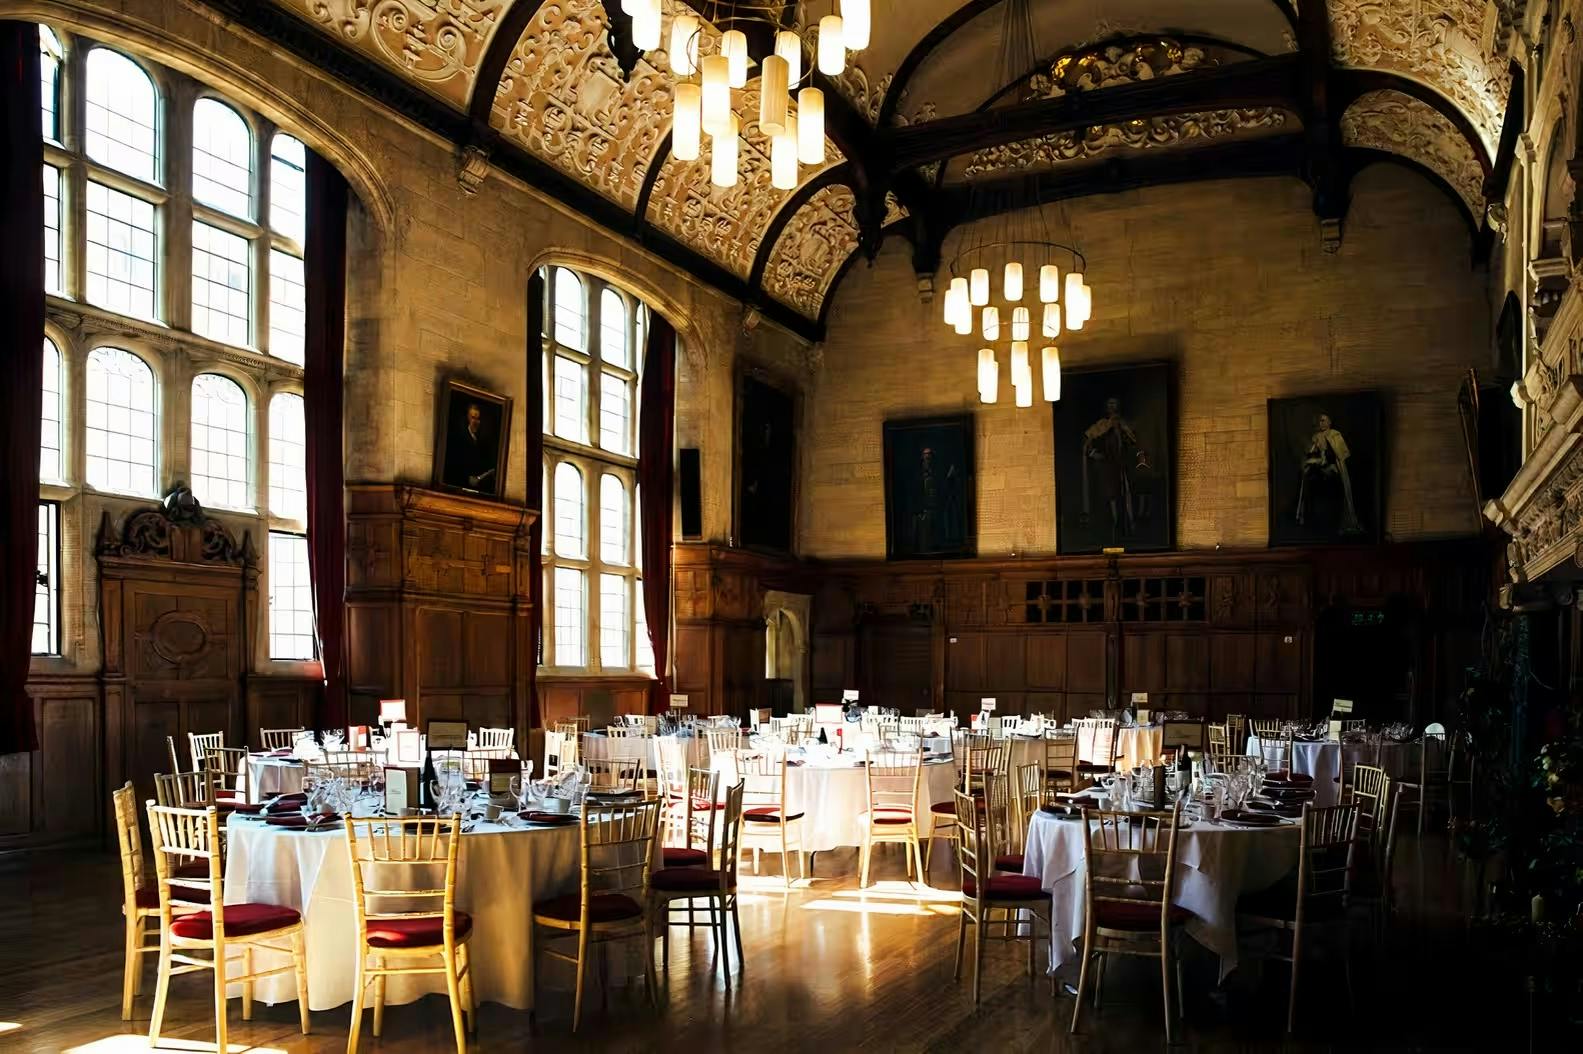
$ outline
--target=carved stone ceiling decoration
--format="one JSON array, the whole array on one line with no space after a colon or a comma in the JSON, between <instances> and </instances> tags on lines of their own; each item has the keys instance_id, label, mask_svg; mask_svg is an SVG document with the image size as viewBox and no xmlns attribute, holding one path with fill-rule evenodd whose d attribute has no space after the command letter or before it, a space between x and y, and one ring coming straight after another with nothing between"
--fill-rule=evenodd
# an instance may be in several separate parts
<instances>
[{"instance_id":1,"label":"carved stone ceiling decoration","mask_svg":"<svg viewBox=\"0 0 1583 1054\"><path fill-rule=\"evenodd\" d=\"M1448 98L1473 122L1489 155L1493 157L1510 90L1509 68L1495 33L1501 21L1499 7L1493 0L1328 0L1335 60L1342 65L1393 72L1425 84Z\"/></svg>"},{"instance_id":2,"label":"carved stone ceiling decoration","mask_svg":"<svg viewBox=\"0 0 1583 1054\"><path fill-rule=\"evenodd\" d=\"M953 173L969 178L995 173L1042 169L1069 162L1086 160L1110 151L1189 146L1196 142L1273 133L1296 121L1296 117L1276 108L1242 108L1146 118L1117 124L1098 125L979 150L952 166ZM1221 65L1221 59L1196 46L1187 46L1168 38L1149 38L1083 49L1059 55L1034 74L1017 90L1006 94L1003 102L1016 103L1060 98L1070 94L1195 72Z\"/></svg>"},{"instance_id":3,"label":"carved stone ceiling decoration","mask_svg":"<svg viewBox=\"0 0 1583 1054\"><path fill-rule=\"evenodd\" d=\"M750 274L760 243L771 221L791 193L771 186L770 143L758 125L759 80L751 80L741 92L742 135L739 143L738 182L734 188L715 187L710 180L711 150L707 138L696 161L683 163L670 156L664 160L649 200L647 220L746 279ZM833 144L826 140L826 168L845 160ZM819 170L806 170L805 179L816 175Z\"/></svg>"},{"instance_id":4,"label":"carved stone ceiling decoration","mask_svg":"<svg viewBox=\"0 0 1583 1054\"><path fill-rule=\"evenodd\" d=\"M514 0L272 0L333 34L345 45L398 72L444 100L465 109L481 62L502 13Z\"/></svg>"},{"instance_id":5,"label":"carved stone ceiling decoration","mask_svg":"<svg viewBox=\"0 0 1583 1054\"><path fill-rule=\"evenodd\" d=\"M607 44L607 18L600 0L559 0L542 5L513 49L492 103L491 124L531 153L570 174L629 209L635 207L648 167L670 127L672 86L664 51L641 58L629 77L624 76ZM665 12L668 19L675 5L667 2Z\"/></svg>"},{"instance_id":6,"label":"carved stone ceiling decoration","mask_svg":"<svg viewBox=\"0 0 1583 1054\"><path fill-rule=\"evenodd\" d=\"M831 185L815 193L787 224L774 248L763 277L764 289L777 299L812 318L818 318L831 284L842 266L858 246L858 229L854 217L855 199L850 189L842 185Z\"/></svg>"},{"instance_id":7,"label":"carved stone ceiling decoration","mask_svg":"<svg viewBox=\"0 0 1583 1054\"><path fill-rule=\"evenodd\" d=\"M1469 142L1445 116L1424 101L1395 90L1381 90L1366 93L1355 100L1342 117L1341 130L1344 145L1377 149L1414 160L1439 175L1465 202L1474 217L1481 215L1483 198L1483 170Z\"/></svg>"}]
</instances>

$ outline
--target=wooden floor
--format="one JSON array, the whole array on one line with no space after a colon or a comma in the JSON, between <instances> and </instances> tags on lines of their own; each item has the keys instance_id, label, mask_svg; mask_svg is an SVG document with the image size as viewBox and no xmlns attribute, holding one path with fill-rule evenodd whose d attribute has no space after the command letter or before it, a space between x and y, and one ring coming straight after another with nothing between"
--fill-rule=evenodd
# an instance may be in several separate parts
<instances>
[{"instance_id":1,"label":"wooden floor","mask_svg":"<svg viewBox=\"0 0 1583 1054\"><path fill-rule=\"evenodd\" d=\"M939 889L920 890L904 881L899 848L876 855L877 889L857 890L855 851L820 854L812 887L784 894L777 877L748 878L741 923L749 961L729 994L710 970L711 943L704 935L674 938L659 1009L650 1008L640 987L613 989L603 1010L596 991L579 1034L570 1034L570 993L564 977L542 976L537 1018L490 1004L482 1007L475 1051L630 1050L1133 1051L1163 1048L1157 973L1145 963L1110 971L1102 1011L1085 1015L1083 1035L1067 1035L1072 999L1028 980L1012 945L990 946L981 1007L972 1007L969 979L951 980L956 895L947 854L937 854L931 879ZM1285 966L1245 967L1217 990L1213 960L1189 941L1187 1024L1177 1035L1180 1048L1206 1051L1521 1050L1521 1028L1520 980L1487 976L1468 961L1455 865L1440 839L1407 843L1398 872L1403 911L1387 948L1358 950L1354 967L1358 1007L1350 1014L1338 964L1314 960L1305 969L1297 1035L1288 1043L1284 1033ZM56 853L0 857L0 1051L100 1054L145 1050L150 998L140 999L132 1022L119 1020L121 931L117 863L110 854ZM231 1001L231 1051L296 1052L345 1050L349 1008L313 1014L313 1035L300 1035L295 1005L256 1008L254 1022L244 1023L236 1000ZM390 1009L382 1041L363 1031L364 1051L450 1050L449 1018L442 999ZM161 1051L213 1051L212 1003L205 976L176 978Z\"/></svg>"}]
</instances>

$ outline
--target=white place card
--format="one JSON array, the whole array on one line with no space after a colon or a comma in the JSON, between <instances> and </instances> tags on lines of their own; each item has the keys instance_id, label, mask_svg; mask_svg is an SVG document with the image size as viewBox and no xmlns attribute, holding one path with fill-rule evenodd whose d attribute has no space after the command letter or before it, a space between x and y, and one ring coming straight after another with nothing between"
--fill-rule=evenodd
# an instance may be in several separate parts
<instances>
[{"instance_id":1,"label":"white place card","mask_svg":"<svg viewBox=\"0 0 1583 1054\"><path fill-rule=\"evenodd\" d=\"M422 736L418 731L410 729L402 729L392 732L394 759L401 766L416 766L421 764L423 751Z\"/></svg>"},{"instance_id":2,"label":"white place card","mask_svg":"<svg viewBox=\"0 0 1583 1054\"><path fill-rule=\"evenodd\" d=\"M1332 713L1352 713L1354 708L1354 701L1349 699L1345 699L1335 698L1333 701Z\"/></svg>"},{"instance_id":3,"label":"white place card","mask_svg":"<svg viewBox=\"0 0 1583 1054\"><path fill-rule=\"evenodd\" d=\"M1141 726L1149 724L1152 712L1148 709L1144 708L1140 708L1135 711L1135 724Z\"/></svg>"},{"instance_id":4,"label":"white place card","mask_svg":"<svg viewBox=\"0 0 1583 1054\"><path fill-rule=\"evenodd\" d=\"M997 699L994 697L982 697L980 703L981 712L992 712L996 710L997 706Z\"/></svg>"},{"instance_id":5,"label":"white place card","mask_svg":"<svg viewBox=\"0 0 1583 1054\"><path fill-rule=\"evenodd\" d=\"M859 700L859 691L855 690L843 690L842 695L842 702L847 703L854 702Z\"/></svg>"},{"instance_id":6,"label":"white place card","mask_svg":"<svg viewBox=\"0 0 1583 1054\"><path fill-rule=\"evenodd\" d=\"M505 758L490 758L488 762L488 788L491 796L502 796L511 794L511 780L521 774L521 762L515 759Z\"/></svg>"},{"instance_id":7,"label":"white place card","mask_svg":"<svg viewBox=\"0 0 1583 1054\"><path fill-rule=\"evenodd\" d=\"M406 699L380 699L379 704L379 722L387 725L406 722Z\"/></svg>"},{"instance_id":8,"label":"white place card","mask_svg":"<svg viewBox=\"0 0 1583 1054\"><path fill-rule=\"evenodd\" d=\"M387 814L399 816L407 810L416 808L418 804L420 772L415 769L388 766L384 768L385 778L384 808Z\"/></svg>"},{"instance_id":9,"label":"white place card","mask_svg":"<svg viewBox=\"0 0 1583 1054\"><path fill-rule=\"evenodd\" d=\"M1328 722L1328 731L1330 739L1333 741L1339 742L1342 738L1344 722L1337 719L1333 719Z\"/></svg>"},{"instance_id":10,"label":"white place card","mask_svg":"<svg viewBox=\"0 0 1583 1054\"><path fill-rule=\"evenodd\" d=\"M455 750L467 750L469 743L468 727L465 721L430 720L426 727L427 747L428 751Z\"/></svg>"},{"instance_id":11,"label":"white place card","mask_svg":"<svg viewBox=\"0 0 1583 1054\"><path fill-rule=\"evenodd\" d=\"M679 709L689 709L689 696L686 694L670 694L670 708L674 710Z\"/></svg>"}]
</instances>

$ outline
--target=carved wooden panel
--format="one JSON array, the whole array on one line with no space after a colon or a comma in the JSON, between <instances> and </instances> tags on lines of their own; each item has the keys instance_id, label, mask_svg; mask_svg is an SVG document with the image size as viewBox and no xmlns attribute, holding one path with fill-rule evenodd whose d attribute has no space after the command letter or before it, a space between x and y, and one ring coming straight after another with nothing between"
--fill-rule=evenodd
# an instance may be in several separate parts
<instances>
[{"instance_id":1,"label":"carved wooden panel","mask_svg":"<svg viewBox=\"0 0 1583 1054\"><path fill-rule=\"evenodd\" d=\"M1108 690L1107 678L1108 660L1107 652L1110 634L1105 631L1081 630L1068 630L1067 639L1067 687L1070 692L1091 693L1104 697Z\"/></svg>"},{"instance_id":2,"label":"carved wooden panel","mask_svg":"<svg viewBox=\"0 0 1583 1054\"><path fill-rule=\"evenodd\" d=\"M945 686L947 691L975 689L987 684L987 633L955 633L946 645L946 677Z\"/></svg>"},{"instance_id":3,"label":"carved wooden panel","mask_svg":"<svg viewBox=\"0 0 1583 1054\"><path fill-rule=\"evenodd\" d=\"M1212 682L1218 691L1246 692L1254 689L1256 682L1257 635L1250 633L1221 633L1213 636L1210 642L1210 666Z\"/></svg>"},{"instance_id":4,"label":"carved wooden panel","mask_svg":"<svg viewBox=\"0 0 1583 1054\"><path fill-rule=\"evenodd\" d=\"M1032 633L1027 636L1026 657L1027 683L1031 688L1050 689L1060 689L1066 687L1067 635L1062 632Z\"/></svg>"},{"instance_id":5,"label":"carved wooden panel","mask_svg":"<svg viewBox=\"0 0 1583 1054\"><path fill-rule=\"evenodd\" d=\"M1210 651L1208 638L1203 634L1182 634L1165 635L1165 690L1169 692L1203 692L1211 686L1209 661Z\"/></svg>"}]
</instances>

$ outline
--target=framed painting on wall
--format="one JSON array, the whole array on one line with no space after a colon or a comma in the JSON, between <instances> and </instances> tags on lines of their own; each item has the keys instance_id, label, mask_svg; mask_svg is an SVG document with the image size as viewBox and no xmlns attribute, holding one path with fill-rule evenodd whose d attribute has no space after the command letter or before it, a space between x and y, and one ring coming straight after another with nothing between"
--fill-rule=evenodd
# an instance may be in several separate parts
<instances>
[{"instance_id":1,"label":"framed painting on wall","mask_svg":"<svg viewBox=\"0 0 1583 1054\"><path fill-rule=\"evenodd\" d=\"M1056 487L1057 551L1062 554L1092 553L1112 548L1134 551L1168 550L1174 546L1174 367L1169 361L1067 372L1063 377L1061 398L1052 404Z\"/></svg>"},{"instance_id":2,"label":"framed painting on wall","mask_svg":"<svg viewBox=\"0 0 1583 1054\"><path fill-rule=\"evenodd\" d=\"M1383 431L1382 406L1378 392L1361 391L1268 400L1268 446L1269 539L1271 546L1379 542L1382 533Z\"/></svg>"},{"instance_id":3,"label":"framed painting on wall","mask_svg":"<svg viewBox=\"0 0 1583 1054\"><path fill-rule=\"evenodd\" d=\"M974 417L969 415L890 421L883 424L883 445L887 559L942 558L963 558L976 556L976 509L975 502Z\"/></svg>"},{"instance_id":4,"label":"framed painting on wall","mask_svg":"<svg viewBox=\"0 0 1583 1054\"><path fill-rule=\"evenodd\" d=\"M446 379L441 388L435 451L435 482L440 488L493 498L501 495L505 477L512 400L454 379Z\"/></svg>"},{"instance_id":5,"label":"framed painting on wall","mask_svg":"<svg viewBox=\"0 0 1583 1054\"><path fill-rule=\"evenodd\" d=\"M793 550L796 455L795 397L760 379L743 374L739 382L737 406L737 438L736 519L739 545L789 554Z\"/></svg>"}]
</instances>

